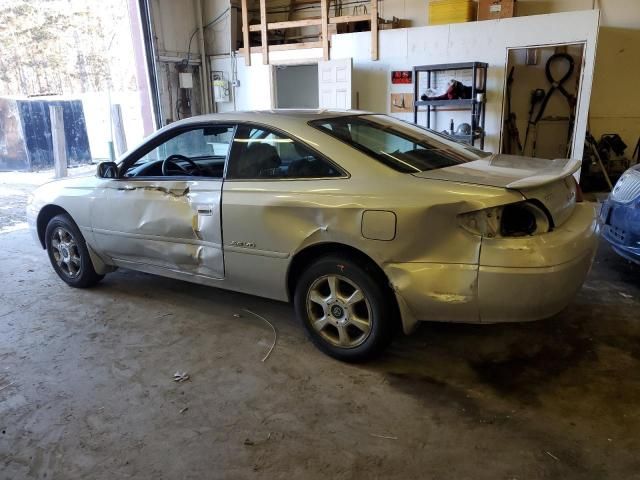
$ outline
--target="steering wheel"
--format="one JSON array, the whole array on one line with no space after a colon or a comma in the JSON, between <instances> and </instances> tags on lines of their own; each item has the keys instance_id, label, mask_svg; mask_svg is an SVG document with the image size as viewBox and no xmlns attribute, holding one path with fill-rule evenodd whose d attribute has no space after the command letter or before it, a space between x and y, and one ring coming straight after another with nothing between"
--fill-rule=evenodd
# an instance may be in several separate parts
<instances>
[{"instance_id":1,"label":"steering wheel","mask_svg":"<svg viewBox=\"0 0 640 480\"><path fill-rule=\"evenodd\" d=\"M163 176L170 176L174 172L179 171L187 175L202 174L200 167L192 160L188 157L178 154L172 154L165 159L162 163L161 169ZM177 161L182 161L186 162L193 167L193 171L189 172L186 168L177 163ZM168 168L170 165L176 168L172 170Z\"/></svg>"}]
</instances>

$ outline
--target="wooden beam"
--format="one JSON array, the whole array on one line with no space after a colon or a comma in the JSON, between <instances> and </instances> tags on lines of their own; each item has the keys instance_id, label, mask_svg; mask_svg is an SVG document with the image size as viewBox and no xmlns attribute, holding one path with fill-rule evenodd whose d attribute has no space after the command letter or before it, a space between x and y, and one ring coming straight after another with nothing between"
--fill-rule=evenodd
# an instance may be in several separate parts
<instances>
[{"instance_id":1,"label":"wooden beam","mask_svg":"<svg viewBox=\"0 0 640 480\"><path fill-rule=\"evenodd\" d=\"M364 21L371 21L371 16L367 14L362 15L352 15L333 17L329 18L329 23L332 24L346 23Z\"/></svg>"},{"instance_id":2,"label":"wooden beam","mask_svg":"<svg viewBox=\"0 0 640 480\"><path fill-rule=\"evenodd\" d=\"M267 29L266 0L260 0L261 38L261 44L263 60L263 64L267 65L269 62L269 51Z\"/></svg>"},{"instance_id":3,"label":"wooden beam","mask_svg":"<svg viewBox=\"0 0 640 480\"><path fill-rule=\"evenodd\" d=\"M267 24L267 30L274 30L283 29L304 27L308 26L321 25L321 18L313 18L311 19L307 19L290 21L276 22L272 22ZM262 25L251 25L249 28L250 31L261 31Z\"/></svg>"},{"instance_id":4,"label":"wooden beam","mask_svg":"<svg viewBox=\"0 0 640 480\"><path fill-rule=\"evenodd\" d=\"M273 51L296 50L300 49L321 48L323 43L320 41L315 42L311 42L295 43L288 44L270 45L268 50ZM259 53L262 51L262 47L251 47L251 53ZM240 49L244 55L245 54L244 49Z\"/></svg>"},{"instance_id":5,"label":"wooden beam","mask_svg":"<svg viewBox=\"0 0 640 480\"><path fill-rule=\"evenodd\" d=\"M329 49L328 26L328 0L321 0L321 28L323 55L323 60L329 60Z\"/></svg>"},{"instance_id":6,"label":"wooden beam","mask_svg":"<svg viewBox=\"0 0 640 480\"><path fill-rule=\"evenodd\" d=\"M249 39L249 32L248 15L247 0L241 0L242 32L243 30L243 46L245 50L245 65L250 66L251 62Z\"/></svg>"},{"instance_id":7,"label":"wooden beam","mask_svg":"<svg viewBox=\"0 0 640 480\"><path fill-rule=\"evenodd\" d=\"M272 30L294 28L309 26L322 25L322 17L314 17L300 20L276 22L268 23L267 30ZM362 15L351 15L335 17L328 17L328 24L334 24L347 23L365 21L371 21L371 15L367 14ZM249 25L249 31L256 32L261 30L261 24Z\"/></svg>"},{"instance_id":8,"label":"wooden beam","mask_svg":"<svg viewBox=\"0 0 640 480\"><path fill-rule=\"evenodd\" d=\"M377 61L379 57L378 46L378 0L371 0L371 57L373 61Z\"/></svg>"}]
</instances>

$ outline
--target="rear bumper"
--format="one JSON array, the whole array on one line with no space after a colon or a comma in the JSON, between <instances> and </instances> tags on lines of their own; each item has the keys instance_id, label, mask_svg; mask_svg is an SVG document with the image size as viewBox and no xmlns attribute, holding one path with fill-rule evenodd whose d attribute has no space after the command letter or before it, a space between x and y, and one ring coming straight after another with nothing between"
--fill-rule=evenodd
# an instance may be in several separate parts
<instances>
[{"instance_id":1,"label":"rear bumper","mask_svg":"<svg viewBox=\"0 0 640 480\"><path fill-rule=\"evenodd\" d=\"M635 202L623 204L609 199L603 203L600 212L600 219L602 235L618 254L629 260L640 264L640 209L635 206Z\"/></svg>"},{"instance_id":2,"label":"rear bumper","mask_svg":"<svg viewBox=\"0 0 640 480\"><path fill-rule=\"evenodd\" d=\"M598 226L593 203L577 204L572 215L562 226L547 234L521 238L483 239L479 264L450 264L416 263L392 264L385 269L395 290L403 319L404 330L408 333L418 320L473 323L523 322L547 318L559 312L571 302L587 276L597 249Z\"/></svg>"},{"instance_id":3,"label":"rear bumper","mask_svg":"<svg viewBox=\"0 0 640 480\"><path fill-rule=\"evenodd\" d=\"M480 322L486 323L532 321L550 317L562 310L571 302L582 285L590 269L597 249L598 237L598 226L594 203L578 203L571 216L564 224L547 234L524 238L483 240L478 277L478 291Z\"/></svg>"},{"instance_id":4,"label":"rear bumper","mask_svg":"<svg viewBox=\"0 0 640 480\"><path fill-rule=\"evenodd\" d=\"M572 300L581 287L590 269L595 252L595 248L583 252L580 256L564 264L538 268L532 267L519 268L515 267L489 267L481 266L479 270L479 300L480 318L482 323L517 322L532 321L551 317L565 308Z\"/></svg>"}]
</instances>

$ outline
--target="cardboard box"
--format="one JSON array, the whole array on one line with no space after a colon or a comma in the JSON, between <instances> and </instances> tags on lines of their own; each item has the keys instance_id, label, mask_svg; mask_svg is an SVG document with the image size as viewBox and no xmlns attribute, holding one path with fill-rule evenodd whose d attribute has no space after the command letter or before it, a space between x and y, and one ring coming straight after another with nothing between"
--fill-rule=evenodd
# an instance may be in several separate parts
<instances>
[{"instance_id":1,"label":"cardboard box","mask_svg":"<svg viewBox=\"0 0 640 480\"><path fill-rule=\"evenodd\" d=\"M479 0L478 5L478 13L477 20L488 20L506 18L510 18L515 16L515 6L516 0Z\"/></svg>"}]
</instances>

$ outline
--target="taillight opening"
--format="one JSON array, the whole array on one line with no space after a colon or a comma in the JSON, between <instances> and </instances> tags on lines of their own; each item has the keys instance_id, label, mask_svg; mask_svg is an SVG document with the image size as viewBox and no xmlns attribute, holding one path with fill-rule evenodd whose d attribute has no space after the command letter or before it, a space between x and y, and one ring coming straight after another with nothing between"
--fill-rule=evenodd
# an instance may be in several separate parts
<instances>
[{"instance_id":1,"label":"taillight opening","mask_svg":"<svg viewBox=\"0 0 640 480\"><path fill-rule=\"evenodd\" d=\"M536 216L530 207L525 204L512 204L504 207L501 214L500 231L502 237L517 237L531 235L536 232L538 227L537 223Z\"/></svg>"},{"instance_id":2,"label":"taillight opening","mask_svg":"<svg viewBox=\"0 0 640 480\"><path fill-rule=\"evenodd\" d=\"M460 225L466 230L477 235L488 238L500 237L504 238L529 236L549 232L552 228L552 223L547 213L533 201L524 201L497 207L491 208L459 215Z\"/></svg>"}]
</instances>

